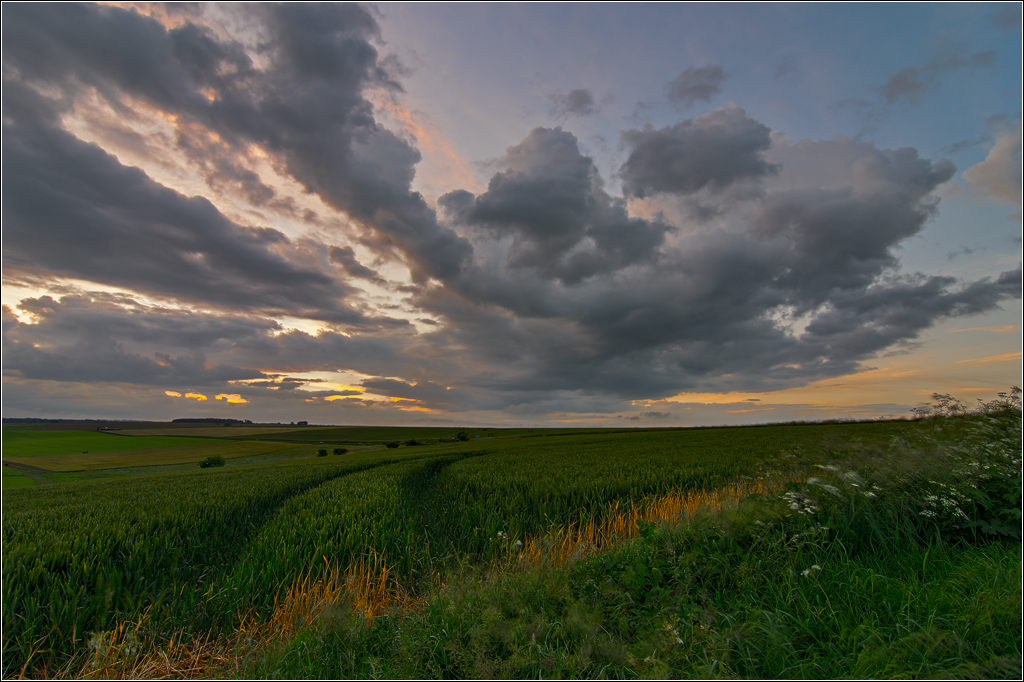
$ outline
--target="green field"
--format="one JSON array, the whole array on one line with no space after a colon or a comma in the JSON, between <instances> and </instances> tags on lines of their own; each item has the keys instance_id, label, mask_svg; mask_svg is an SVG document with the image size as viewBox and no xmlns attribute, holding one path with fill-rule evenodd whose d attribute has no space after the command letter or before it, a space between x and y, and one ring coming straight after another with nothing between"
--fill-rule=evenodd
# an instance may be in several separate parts
<instances>
[{"instance_id":1,"label":"green field","mask_svg":"<svg viewBox=\"0 0 1024 682\"><path fill-rule=\"evenodd\" d=\"M266 442L211 441L206 439L143 439L138 441L192 440L190 444L171 446L95 452L61 455L22 457L5 457L4 461L54 472L85 471L127 467L156 466L200 461L209 456L218 455L224 458L236 458L288 451L297 448L297 444Z\"/></svg>"},{"instance_id":2,"label":"green field","mask_svg":"<svg viewBox=\"0 0 1024 682\"><path fill-rule=\"evenodd\" d=\"M227 668L205 668L192 676L379 677L890 677L999 670L1020 658L1020 533L1006 535L1004 516L1019 505L1019 410L941 421L787 425L719 429L598 431L466 429L470 441L368 449L317 457L318 445L292 444L299 459L54 484L4 492L3 501L3 673L77 676L90 665L109 676L146 677L156 673L134 666L144 651L170 662L173 641L215 642L238 655ZM420 604L412 610L364 612L338 595L295 623L279 619L290 586L337 584L336 596L356 584L337 575L367 562L380 567L380 594ZM969 489L1016 496L1016 506L985 507L974 500L955 498L975 527L929 502L930 490L953 485L963 460L976 455L989 458L967 472ZM450 439L459 429L341 427L300 431L330 443ZM762 492L735 494L732 511L683 521L654 515L659 500L702 499L737 485ZM603 536L566 554L566 564L522 563L527 549L540 557L583 528L619 528L624 517L636 539L622 546ZM283 443L206 441L205 447L282 447ZM254 633L291 633L283 643L264 646ZM126 645L123 622L146 634ZM1004 486L1003 470L1017 471L1006 494ZM102 657L89 640L110 642Z\"/></svg>"},{"instance_id":3,"label":"green field","mask_svg":"<svg viewBox=\"0 0 1024 682\"><path fill-rule=\"evenodd\" d=\"M35 482L30 478L26 476L4 473L2 480L2 489L6 490L16 488L30 487L35 485Z\"/></svg>"},{"instance_id":4,"label":"green field","mask_svg":"<svg viewBox=\"0 0 1024 682\"><path fill-rule=\"evenodd\" d=\"M209 444L208 440L196 438L160 437L149 436L131 437L93 431L61 430L62 431L12 429L5 425L2 432L3 455L4 459L53 456L58 455L105 452L173 447L201 444Z\"/></svg>"}]
</instances>

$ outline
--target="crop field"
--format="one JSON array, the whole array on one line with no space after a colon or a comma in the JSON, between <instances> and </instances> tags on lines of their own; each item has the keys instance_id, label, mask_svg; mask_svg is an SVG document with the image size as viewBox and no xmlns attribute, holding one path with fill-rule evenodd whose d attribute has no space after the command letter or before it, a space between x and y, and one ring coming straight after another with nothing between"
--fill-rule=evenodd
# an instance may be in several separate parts
<instances>
[{"instance_id":1,"label":"crop field","mask_svg":"<svg viewBox=\"0 0 1024 682\"><path fill-rule=\"evenodd\" d=\"M6 457L4 461L31 466L48 471L84 471L126 467L153 466L201 461L212 454L227 458L247 457L295 449L296 445L267 442L212 442L206 439L186 445L61 455L25 457Z\"/></svg>"},{"instance_id":2,"label":"crop field","mask_svg":"<svg viewBox=\"0 0 1024 682\"><path fill-rule=\"evenodd\" d=\"M568 435L574 436L593 432L602 433L608 430L511 428L505 429L484 428L418 427L386 427L346 426L344 427L305 427L295 430L267 432L245 436L245 439L269 439L286 441L307 442L362 443L416 440L428 443L455 440L461 432L472 440L492 438L517 438L533 436Z\"/></svg>"},{"instance_id":3,"label":"crop field","mask_svg":"<svg viewBox=\"0 0 1024 682\"><path fill-rule=\"evenodd\" d=\"M3 498L3 673L68 676L194 676L391 677L561 676L544 661L556 659L582 677L679 674L650 665L666 631L689 643L697 631L689 615L714 612L713 603L680 611L715 581L737 578L748 566L691 585L694 595L683 600L670 572L718 561L707 546L741 548L719 529L690 549L672 549L672 565L620 557L619 542L632 537L668 552L670 530L687 514L774 499L817 511L791 514L789 534L825 538L829 532L802 527L844 527L835 519L813 523L812 514L834 513L802 490L810 462L890 462L897 443L909 463L937 432L925 421L683 430L613 431L466 430L470 441L354 451L292 460L5 490ZM587 632L628 633L606 647L614 662L564 648L574 641L540 625L546 618L569 624L575 618ZM450 438L459 430L350 428L364 441ZM855 495L854 508L875 495L860 474L849 473L831 488ZM531 610L523 595L554 588L558 614ZM632 601L635 613L620 624L599 605L621 597ZM781 676L780 671L734 666L718 675ZM203 641L238 653L234 664L206 654ZM949 441L969 432L970 423L946 423L940 437ZM502 593L516 574L538 581L512 595ZM1003 570L1016 549L984 555ZM812 545L785 542L783 548L801 547L799 561L811 560ZM345 429L308 429L335 443ZM244 442L216 446L278 446L282 443ZM457 600L476 593L481 610ZM860 547L852 536L842 542L851 552ZM415 631L435 638L421 647ZM674 602L665 612L656 599ZM639 592L621 596L634 582ZM607 571L619 576L605 585Z\"/></svg>"},{"instance_id":4,"label":"crop field","mask_svg":"<svg viewBox=\"0 0 1024 682\"><path fill-rule=\"evenodd\" d=\"M151 436L131 437L93 431L63 431L36 430L30 431L16 430L3 426L3 455L5 459L53 456L71 454L108 452L183 446L209 443L209 441L197 438L155 437Z\"/></svg>"}]
</instances>

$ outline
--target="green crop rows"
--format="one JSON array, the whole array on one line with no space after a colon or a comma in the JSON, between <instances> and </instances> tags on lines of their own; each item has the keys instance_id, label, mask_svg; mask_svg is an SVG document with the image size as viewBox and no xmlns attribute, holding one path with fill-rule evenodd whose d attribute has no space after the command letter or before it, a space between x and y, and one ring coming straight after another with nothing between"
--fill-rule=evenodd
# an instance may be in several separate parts
<instances>
[{"instance_id":1,"label":"green crop rows","mask_svg":"<svg viewBox=\"0 0 1024 682\"><path fill-rule=\"evenodd\" d=\"M72 483L6 491L3 497L3 676L28 668L53 670L84 648L90 635L146 612L155 629L229 632L241 613L268 614L276 598L291 581L328 561L343 565L370 549L383 556L399 581L412 586L453 562L492 557L498 530L518 537L603 513L610 501L678 489L713 487L756 471L757 466L804 442L828 442L828 438L881 441L912 425L883 423L840 426L816 425L682 431L614 432L470 441L247 466Z\"/></svg>"}]
</instances>

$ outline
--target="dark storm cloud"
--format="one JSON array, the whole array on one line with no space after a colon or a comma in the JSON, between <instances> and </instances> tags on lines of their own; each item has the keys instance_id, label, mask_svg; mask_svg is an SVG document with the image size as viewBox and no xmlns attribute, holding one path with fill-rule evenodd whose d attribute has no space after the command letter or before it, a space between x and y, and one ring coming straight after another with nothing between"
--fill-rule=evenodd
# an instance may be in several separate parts
<instances>
[{"instance_id":1,"label":"dark storm cloud","mask_svg":"<svg viewBox=\"0 0 1024 682\"><path fill-rule=\"evenodd\" d=\"M692 108L698 101L710 101L711 97L721 91L721 84L725 81L726 75L722 67L717 65L711 65L698 68L688 67L666 86L668 100L684 109Z\"/></svg>"},{"instance_id":2,"label":"dark storm cloud","mask_svg":"<svg viewBox=\"0 0 1024 682\"><path fill-rule=\"evenodd\" d=\"M348 274L354 277L376 280L380 279L379 275L374 271L361 264L356 258L353 250L351 246L344 247L331 247L330 252L330 261L342 266Z\"/></svg>"},{"instance_id":3,"label":"dark storm cloud","mask_svg":"<svg viewBox=\"0 0 1024 682\"><path fill-rule=\"evenodd\" d=\"M270 200L272 190L244 169L245 150L250 143L260 145L297 181L404 253L418 278L453 276L470 253L469 244L441 225L420 195L409 190L419 153L412 146L375 122L372 105L362 95L364 87L399 88L378 61L377 50L368 42L378 34L374 18L360 6L293 4L243 7L237 11L258 22L266 39L260 47L265 66L257 67L239 43L218 38L211 30L188 23L169 31L154 20L124 9L86 5L22 5L4 8L5 97L9 83L28 83L44 91L61 90L61 106L69 106L80 92L92 87L113 105L125 110L124 97L138 98L179 118L179 144L206 171L211 184L232 183L258 203ZM212 146L196 143L194 126L214 132L223 143Z\"/></svg>"},{"instance_id":4,"label":"dark storm cloud","mask_svg":"<svg viewBox=\"0 0 1024 682\"><path fill-rule=\"evenodd\" d=\"M764 154L771 145L770 129L750 117L741 108L729 107L706 113L694 119L658 130L649 127L622 132L622 138L632 150L620 172L624 192L629 196L643 197L660 192L679 194L693 193L705 187L719 190L741 180L758 178L775 172L775 167L765 161Z\"/></svg>"},{"instance_id":5,"label":"dark storm cloud","mask_svg":"<svg viewBox=\"0 0 1024 682\"><path fill-rule=\"evenodd\" d=\"M933 59L924 66L909 66L901 69L888 78L879 91L888 106L903 101L912 106L919 104L922 96L938 87L941 76L963 69L974 69L993 66L995 51L983 51L966 56L948 52Z\"/></svg>"},{"instance_id":6,"label":"dark storm cloud","mask_svg":"<svg viewBox=\"0 0 1024 682\"><path fill-rule=\"evenodd\" d=\"M546 279L557 279L567 284L576 284L599 273L612 271L651 259L671 228L663 223L628 217L625 202L606 194L592 159L580 153L575 136L561 129L535 128L521 144L509 147L502 162L507 169L492 177L486 192L475 198L463 191L443 196L440 201L447 213L476 228L490 240L510 240L512 256L507 263L513 268L533 270Z\"/></svg>"},{"instance_id":7,"label":"dark storm cloud","mask_svg":"<svg viewBox=\"0 0 1024 682\"><path fill-rule=\"evenodd\" d=\"M597 113L598 109L592 94L588 89L575 89L566 94L558 92L548 96L550 111L552 115L561 117L580 116L587 116Z\"/></svg>"}]
</instances>

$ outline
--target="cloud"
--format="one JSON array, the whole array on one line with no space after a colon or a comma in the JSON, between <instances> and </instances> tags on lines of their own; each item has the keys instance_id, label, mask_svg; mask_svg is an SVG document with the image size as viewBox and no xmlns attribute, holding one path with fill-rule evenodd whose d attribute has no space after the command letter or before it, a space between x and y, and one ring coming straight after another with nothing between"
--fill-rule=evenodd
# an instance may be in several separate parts
<instances>
[{"instance_id":1,"label":"cloud","mask_svg":"<svg viewBox=\"0 0 1024 682\"><path fill-rule=\"evenodd\" d=\"M545 279L556 279L567 284L576 284L599 273L618 269L650 259L670 229L666 224L629 217L623 201L605 193L593 159L580 153L576 137L560 128L535 128L520 144L509 147L501 164L506 169L492 176L486 192L477 197L461 190L442 197L439 203L459 222L476 229L478 247L494 252L494 245L505 244L506 256L503 265L514 270L532 270ZM464 275L459 286L476 286L486 274L477 269Z\"/></svg>"},{"instance_id":2,"label":"cloud","mask_svg":"<svg viewBox=\"0 0 1024 682\"><path fill-rule=\"evenodd\" d=\"M560 409L596 413L620 410L618 399L671 395L683 390L771 390L852 372L873 355L912 342L922 330L944 318L976 314L1020 294L1011 271L995 281L960 282L953 279L897 274L899 244L919 233L935 210L934 190L953 176L955 168L950 162L921 159L914 149L878 150L873 145L844 139L792 142L754 122L741 110L721 110L734 129L759 140L741 159L757 161L759 190L726 203L717 218L698 229L681 223L678 230L666 229L634 260L610 263L581 277L566 276L567 265L590 241L589 229L604 190L598 174L565 130L537 129L510 150L482 196L457 191L441 199L447 216L473 229L474 261L451 286L418 293L414 302L445 324L431 339L440 346L460 349L462 385L472 387L478 403L510 410L559 402ZM714 176L680 172L673 185L664 180L634 181L645 176L632 164L619 173L641 187L708 191ZM724 157L737 156L729 135L706 136L708 149L720 146ZM655 224L639 221L619 224L624 241L633 227L640 237Z\"/></svg>"},{"instance_id":3,"label":"cloud","mask_svg":"<svg viewBox=\"0 0 1024 682\"><path fill-rule=\"evenodd\" d=\"M1019 3L1002 3L991 15L993 23L997 29L1005 31L1017 31L1021 30L1022 22L1022 15L1021 8Z\"/></svg>"},{"instance_id":4,"label":"cloud","mask_svg":"<svg viewBox=\"0 0 1024 682\"><path fill-rule=\"evenodd\" d=\"M205 25L203 6L165 22L115 6L4 5L4 282L44 289L3 314L5 387L52 396L72 384L83 402L105 393L165 406L168 396L246 401L253 411L324 410L324 415L400 415L399 410L450 412L502 410L512 418L623 413L624 401L653 399L688 391L773 390L852 373L879 354L905 349L938 320L978 314L1020 296L1020 269L976 282L900 272L899 250L937 211L936 189L954 176L952 163L849 139L791 141L733 105L663 127L622 132L629 156L616 173L626 196L614 196L574 134L562 128L535 128L497 160L486 188L471 183L441 196L439 214L411 187L421 155L413 138L456 167L462 162L421 116L401 104L400 68L378 54L379 32L372 12L357 5L241 5L225 9L229 20L214 29ZM891 103L916 101L947 73L985 66L987 53L939 59L897 74L886 87ZM988 159L964 174L982 196L1006 199L1006 164L1019 157L1019 128L1015 140L998 136ZM684 71L667 89L671 102L686 109L719 93L726 72L714 65ZM178 191L160 184L162 166L131 167L128 158L152 158L171 147L195 176ZM556 97L557 112L566 117L595 114L593 94L581 89ZM119 127L94 136L103 146L76 137L96 121L75 119L89 109L116 112ZM385 260L407 265L413 282L384 282ZM387 285L392 299L349 285L359 279ZM155 121L168 133L151 145L137 133ZM346 371L348 388L304 374ZM82 280L132 293L84 292ZM292 184L315 196L287 205ZM221 208L191 192L231 197ZM423 325L380 315L393 309ZM630 214L642 199L650 211ZM401 135L383 125L398 121Z\"/></svg>"},{"instance_id":5,"label":"cloud","mask_svg":"<svg viewBox=\"0 0 1024 682\"><path fill-rule=\"evenodd\" d=\"M1022 152L1022 129L1019 122L1015 128L1002 131L996 135L995 142L984 160L972 166L963 172L963 177L978 196L998 202L1016 206L1019 210L1022 206L1021 190L1022 186L1021 156ZM1018 212L1009 218L1020 222L1022 213Z\"/></svg>"},{"instance_id":6,"label":"cloud","mask_svg":"<svg viewBox=\"0 0 1024 682\"><path fill-rule=\"evenodd\" d=\"M726 78L726 74L722 67L717 65L710 65L698 68L688 67L666 86L667 96L670 102L684 109L689 109L699 101L710 101L711 97L721 91L721 85Z\"/></svg>"},{"instance_id":7,"label":"cloud","mask_svg":"<svg viewBox=\"0 0 1024 682\"><path fill-rule=\"evenodd\" d=\"M914 106L919 104L923 95L939 87L939 77L963 69L974 69L993 66L995 51L983 51L964 56L951 51L947 51L932 59L925 66L909 66L901 69L889 77L885 83L878 89L888 106L901 102Z\"/></svg>"},{"instance_id":8,"label":"cloud","mask_svg":"<svg viewBox=\"0 0 1024 682\"><path fill-rule=\"evenodd\" d=\"M592 115L599 112L592 94L588 89L575 89L566 94L559 92L548 95L549 111L552 115L567 118L573 116L583 117Z\"/></svg>"},{"instance_id":9,"label":"cloud","mask_svg":"<svg viewBox=\"0 0 1024 682\"><path fill-rule=\"evenodd\" d=\"M178 123L179 147L202 168L210 169L210 183L235 182L259 201L270 197L243 168L248 148L256 144L280 169L331 206L347 214L380 241L401 252L417 278L453 276L469 254L469 244L442 225L420 195L409 189L420 154L414 147L380 125L373 119L373 106L361 93L369 87L399 90L370 42L379 32L371 13L356 5L286 4L240 8L246 21L256 24L261 36L258 64L240 43L189 22L169 30L153 19L116 7L26 5L4 10L5 99L25 100L24 91L62 93L56 104L45 104L39 95L28 105L37 109L70 106L85 90L94 91L116 108L125 110L128 97L170 114ZM213 134L221 141L213 145L197 144L197 131ZM41 119L26 112L18 117L23 124ZM46 119L51 128L60 127L54 111Z\"/></svg>"},{"instance_id":10,"label":"cloud","mask_svg":"<svg viewBox=\"0 0 1024 682\"><path fill-rule=\"evenodd\" d=\"M705 187L720 190L741 180L758 178L775 172L776 168L765 161L764 154L771 145L770 129L750 117L739 107L727 107L706 113L695 118L658 130L650 127L622 132L622 138L630 148L630 154L620 171L625 195L641 198L656 193L691 194Z\"/></svg>"},{"instance_id":11,"label":"cloud","mask_svg":"<svg viewBox=\"0 0 1024 682\"><path fill-rule=\"evenodd\" d=\"M347 273L353 277L375 280L381 279L377 273L359 263L355 256L354 251L351 246L344 247L331 247L330 252L330 261L339 264L344 268Z\"/></svg>"}]
</instances>

